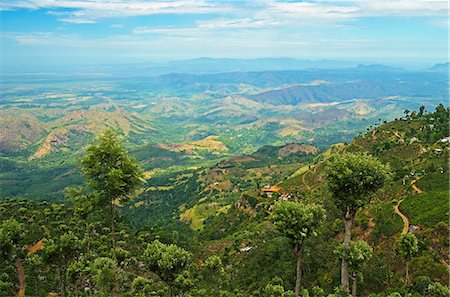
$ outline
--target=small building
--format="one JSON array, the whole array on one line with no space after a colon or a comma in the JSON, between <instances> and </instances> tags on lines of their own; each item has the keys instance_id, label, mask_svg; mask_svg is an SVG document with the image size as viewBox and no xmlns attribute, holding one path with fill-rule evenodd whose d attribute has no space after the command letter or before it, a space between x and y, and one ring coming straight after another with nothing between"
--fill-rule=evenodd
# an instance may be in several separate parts
<instances>
[{"instance_id":1,"label":"small building","mask_svg":"<svg viewBox=\"0 0 450 297\"><path fill-rule=\"evenodd\" d=\"M245 247L238 249L242 252L247 252L251 250L253 248L250 246L245 246Z\"/></svg>"},{"instance_id":2,"label":"small building","mask_svg":"<svg viewBox=\"0 0 450 297\"><path fill-rule=\"evenodd\" d=\"M450 137L446 137L439 140L441 143L450 143Z\"/></svg>"},{"instance_id":3,"label":"small building","mask_svg":"<svg viewBox=\"0 0 450 297\"><path fill-rule=\"evenodd\" d=\"M291 199L292 198L290 194L282 194L279 198L284 201L287 201Z\"/></svg>"},{"instance_id":4,"label":"small building","mask_svg":"<svg viewBox=\"0 0 450 297\"><path fill-rule=\"evenodd\" d=\"M281 191L281 187L275 185L273 186L267 186L263 187L261 191L267 195L268 197L272 197L273 193L279 193Z\"/></svg>"},{"instance_id":5,"label":"small building","mask_svg":"<svg viewBox=\"0 0 450 297\"><path fill-rule=\"evenodd\" d=\"M422 142L416 137L412 137L409 142L411 144L415 142Z\"/></svg>"}]
</instances>

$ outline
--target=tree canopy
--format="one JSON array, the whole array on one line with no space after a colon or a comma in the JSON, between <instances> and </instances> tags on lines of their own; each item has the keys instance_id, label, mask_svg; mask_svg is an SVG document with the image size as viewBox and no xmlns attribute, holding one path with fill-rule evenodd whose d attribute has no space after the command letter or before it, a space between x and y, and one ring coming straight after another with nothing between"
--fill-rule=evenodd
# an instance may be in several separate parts
<instances>
[{"instance_id":1,"label":"tree canopy","mask_svg":"<svg viewBox=\"0 0 450 297\"><path fill-rule=\"evenodd\" d=\"M332 157L327 167L327 175L328 185L333 195L334 202L338 208L344 213L348 211L354 213L362 206L369 201L372 195L386 183L390 179L390 175L391 170L389 165L383 163L375 157L366 153L348 153L341 155Z\"/></svg>"},{"instance_id":2,"label":"tree canopy","mask_svg":"<svg viewBox=\"0 0 450 297\"><path fill-rule=\"evenodd\" d=\"M122 141L117 133L110 129L106 129L102 134L98 136L96 142L91 142L86 151L86 155L81 160L81 171L85 178L88 186L99 194L101 201L115 199L121 202L127 198L131 194L144 182L142 170L138 162L133 158L129 156L123 145Z\"/></svg>"},{"instance_id":3,"label":"tree canopy","mask_svg":"<svg viewBox=\"0 0 450 297\"><path fill-rule=\"evenodd\" d=\"M295 245L302 245L307 237L317 235L317 230L326 217L326 212L320 205L291 201L277 201L272 208L272 215L271 219L273 222L275 227L287 237L291 239Z\"/></svg>"}]
</instances>

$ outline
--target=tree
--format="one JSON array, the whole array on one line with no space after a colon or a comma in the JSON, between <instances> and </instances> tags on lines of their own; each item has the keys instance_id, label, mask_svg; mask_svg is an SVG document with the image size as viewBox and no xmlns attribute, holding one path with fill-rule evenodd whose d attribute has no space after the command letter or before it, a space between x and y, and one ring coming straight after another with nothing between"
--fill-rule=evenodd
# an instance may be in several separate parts
<instances>
[{"instance_id":1,"label":"tree","mask_svg":"<svg viewBox=\"0 0 450 297\"><path fill-rule=\"evenodd\" d=\"M421 117L424 115L425 110L425 106L421 106L419 109L419 111L418 116Z\"/></svg>"},{"instance_id":2,"label":"tree","mask_svg":"<svg viewBox=\"0 0 450 297\"><path fill-rule=\"evenodd\" d=\"M39 287L40 289L39 281L39 277L43 270L44 263L42 257L36 253L30 255L29 254L25 260L25 267L27 268L28 272L32 277L34 284L34 294L35 296L39 296Z\"/></svg>"},{"instance_id":3,"label":"tree","mask_svg":"<svg viewBox=\"0 0 450 297\"><path fill-rule=\"evenodd\" d=\"M0 253L1 259L14 259L17 255L17 253L20 249L18 245L20 241L24 236L24 230L23 225L18 222L14 219L9 219L4 221L0 228Z\"/></svg>"},{"instance_id":4,"label":"tree","mask_svg":"<svg viewBox=\"0 0 450 297\"><path fill-rule=\"evenodd\" d=\"M3 269L2 270L9 272L1 275L0 276L0 295L4 295L7 296L12 294L13 283L12 276L14 272L15 268L13 263L16 261L20 261L19 258L19 254L21 250L20 245L21 241L25 235L25 231L23 225L14 219L9 219L4 221L0 227L0 265Z\"/></svg>"},{"instance_id":5,"label":"tree","mask_svg":"<svg viewBox=\"0 0 450 297\"><path fill-rule=\"evenodd\" d=\"M50 264L54 264L58 271L60 276L60 288L61 296L64 297L66 290L66 282L67 268L71 260L75 258L78 253L80 244L79 240L73 232L69 230L69 232L63 234L56 240L50 239L45 242L44 248L45 258L46 262Z\"/></svg>"},{"instance_id":6,"label":"tree","mask_svg":"<svg viewBox=\"0 0 450 297\"><path fill-rule=\"evenodd\" d=\"M171 297L173 296L174 292L173 292L175 281L180 282L180 280L176 278L191 267L188 267L192 264L191 253L173 244L168 245L164 244L157 240L147 245L143 255L144 260L148 268L153 271L166 283L169 288L169 292Z\"/></svg>"},{"instance_id":7,"label":"tree","mask_svg":"<svg viewBox=\"0 0 450 297\"><path fill-rule=\"evenodd\" d=\"M362 266L367 260L371 258L373 251L372 247L369 244L362 240L352 241L349 246L348 253L346 254L348 263L349 265L349 269L352 275L353 284L352 285L352 296L356 297L357 289L357 281L358 277L357 275L360 270ZM344 255L344 245L341 245L338 249L338 253L342 259Z\"/></svg>"},{"instance_id":8,"label":"tree","mask_svg":"<svg viewBox=\"0 0 450 297\"><path fill-rule=\"evenodd\" d=\"M413 255L417 253L419 248L418 245L418 241L415 235L408 233L410 234L405 234L400 237L397 244L397 251L400 256L405 260L405 271L406 283L409 284L409 262L411 259Z\"/></svg>"},{"instance_id":9,"label":"tree","mask_svg":"<svg viewBox=\"0 0 450 297\"><path fill-rule=\"evenodd\" d=\"M364 153L347 153L343 155L336 155L331 158L326 169L329 189L331 190L333 200L343 220L345 229L344 242L344 248L341 267L341 284L345 292L349 293L349 280L347 255L351 239L351 233L354 219L358 210L370 201L374 193L385 185L391 175L391 171L389 166L382 163L376 158L371 155Z\"/></svg>"},{"instance_id":10,"label":"tree","mask_svg":"<svg viewBox=\"0 0 450 297\"><path fill-rule=\"evenodd\" d=\"M100 257L95 260L92 265L93 279L94 283L100 291L108 295L112 293L114 289L116 277L117 273L116 272L118 268L116 262L112 259L104 257Z\"/></svg>"},{"instance_id":11,"label":"tree","mask_svg":"<svg viewBox=\"0 0 450 297\"><path fill-rule=\"evenodd\" d=\"M142 276L137 276L133 281L131 287L133 296L140 297L142 297L149 296L153 290L153 280L148 278L140 277Z\"/></svg>"},{"instance_id":12,"label":"tree","mask_svg":"<svg viewBox=\"0 0 450 297\"><path fill-rule=\"evenodd\" d=\"M100 207L109 207L110 211L111 219L112 257L115 262L116 260L115 218L115 204L123 203L129 200L131 196L144 181L143 172L138 162L129 156L117 134L110 129L106 129L103 134L98 137L96 142L91 142L86 151L86 155L81 160L81 171L85 178L87 186L95 192L93 196ZM116 294L118 290L117 275L116 277Z\"/></svg>"},{"instance_id":13,"label":"tree","mask_svg":"<svg viewBox=\"0 0 450 297\"><path fill-rule=\"evenodd\" d=\"M222 263L222 259L217 255L209 256L206 260L202 271L203 279L208 284L213 287L211 295L218 296L224 282L225 276L225 270Z\"/></svg>"},{"instance_id":14,"label":"tree","mask_svg":"<svg viewBox=\"0 0 450 297\"><path fill-rule=\"evenodd\" d=\"M302 275L302 254L305 241L308 237L317 235L317 230L322 224L326 217L326 212L321 206L314 204L308 204L292 201L278 201L273 205L271 218L276 228L292 241L297 261L296 267L297 271L296 275L295 296L300 296Z\"/></svg>"},{"instance_id":15,"label":"tree","mask_svg":"<svg viewBox=\"0 0 450 297\"><path fill-rule=\"evenodd\" d=\"M284 286L283 285L283 280L279 277L275 277L264 287L263 292L263 296L268 297L289 297L294 296L294 292L290 290L285 290Z\"/></svg>"},{"instance_id":16,"label":"tree","mask_svg":"<svg viewBox=\"0 0 450 297\"><path fill-rule=\"evenodd\" d=\"M75 292L75 296L79 296L78 295L79 288L84 288L87 286L89 290L89 295L92 296L92 287L90 278L91 266L89 261L85 258L80 258L70 263L67 269L67 273L69 282L72 288Z\"/></svg>"},{"instance_id":17,"label":"tree","mask_svg":"<svg viewBox=\"0 0 450 297\"><path fill-rule=\"evenodd\" d=\"M440 297L447 297L450 295L450 291L449 287L437 282L430 284L429 285L427 289L427 296Z\"/></svg>"},{"instance_id":18,"label":"tree","mask_svg":"<svg viewBox=\"0 0 450 297\"><path fill-rule=\"evenodd\" d=\"M99 200L95 197L96 193L86 193L84 187L69 187L65 189L66 198L72 202L73 202L73 206L74 214L78 217L80 222L84 224L86 240L86 253L90 253L90 233L88 217L90 213L92 213L94 209L94 201Z\"/></svg>"}]
</instances>

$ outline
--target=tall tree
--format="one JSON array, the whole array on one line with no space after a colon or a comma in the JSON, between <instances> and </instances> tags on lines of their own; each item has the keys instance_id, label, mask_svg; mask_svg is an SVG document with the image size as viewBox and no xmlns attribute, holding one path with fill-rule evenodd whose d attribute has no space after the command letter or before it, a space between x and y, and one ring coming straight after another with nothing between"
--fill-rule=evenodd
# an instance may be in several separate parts
<instances>
[{"instance_id":1,"label":"tall tree","mask_svg":"<svg viewBox=\"0 0 450 297\"><path fill-rule=\"evenodd\" d=\"M413 234L403 234L399 239L397 245L397 251L400 256L405 260L405 271L406 283L409 284L409 262L414 254L418 252L419 247L418 246L418 241L415 235Z\"/></svg>"},{"instance_id":2,"label":"tall tree","mask_svg":"<svg viewBox=\"0 0 450 297\"><path fill-rule=\"evenodd\" d=\"M206 259L204 264L203 271L203 278L206 283L213 287L213 289L210 293L215 296L219 296L219 292L222 288L226 274L222 263L222 259L217 255L213 255Z\"/></svg>"},{"instance_id":3,"label":"tall tree","mask_svg":"<svg viewBox=\"0 0 450 297\"><path fill-rule=\"evenodd\" d=\"M296 266L296 275L295 296L300 296L302 275L302 254L306 239L311 236L316 236L318 228L321 226L326 217L326 211L321 206L314 204L309 204L293 201L278 201L273 205L271 218L276 228L292 241L297 263Z\"/></svg>"},{"instance_id":4,"label":"tall tree","mask_svg":"<svg viewBox=\"0 0 450 297\"><path fill-rule=\"evenodd\" d=\"M104 257L100 257L95 259L92 265L93 280L98 290L106 295L103 296L109 296L113 295L115 288L117 280L117 272L118 268L116 262L110 258Z\"/></svg>"},{"instance_id":5,"label":"tall tree","mask_svg":"<svg viewBox=\"0 0 450 297\"><path fill-rule=\"evenodd\" d=\"M59 273L60 277L60 293L62 297L64 297L66 293L66 284L67 268L69 264L78 254L79 250L80 242L76 235L71 231L63 234L55 240L52 239L46 240L44 247L44 253L45 259L47 263L52 264L56 267Z\"/></svg>"},{"instance_id":6,"label":"tall tree","mask_svg":"<svg viewBox=\"0 0 450 297\"><path fill-rule=\"evenodd\" d=\"M116 258L115 221L115 205L128 201L130 197L140 185L144 182L142 169L137 161L128 155L118 134L110 129L106 129L97 139L95 142L91 142L86 151L86 155L81 160L81 171L85 178L87 184L95 193L96 202L101 206L109 207L111 218L112 254L114 262Z\"/></svg>"},{"instance_id":7,"label":"tall tree","mask_svg":"<svg viewBox=\"0 0 450 297\"><path fill-rule=\"evenodd\" d=\"M25 235L25 227L14 219L9 219L0 224L0 266L3 270L9 272L6 274L1 276L0 283L0 295L4 294L5 296L14 295L13 290L14 285L12 277L15 268L13 263L15 262L20 281L20 271L17 263L21 263L19 255L21 251L21 246L20 244Z\"/></svg>"},{"instance_id":8,"label":"tall tree","mask_svg":"<svg viewBox=\"0 0 450 297\"><path fill-rule=\"evenodd\" d=\"M143 254L143 258L148 268L158 274L159 277L168 285L170 296L172 297L174 293L173 290L177 278L184 272L189 269L192 263L191 254L187 251L173 244L168 245L164 244L157 240L148 245Z\"/></svg>"},{"instance_id":9,"label":"tall tree","mask_svg":"<svg viewBox=\"0 0 450 297\"><path fill-rule=\"evenodd\" d=\"M366 242L362 240L352 241L349 246L349 249L347 254L347 258L349 265L350 271L352 275L353 284L352 285L352 296L356 297L357 291L357 284L358 274L362 266L367 260L371 258L373 251L372 247ZM339 255L342 257L344 256L344 247L345 246L341 245L338 250Z\"/></svg>"},{"instance_id":10,"label":"tall tree","mask_svg":"<svg viewBox=\"0 0 450 297\"><path fill-rule=\"evenodd\" d=\"M348 252L351 239L351 233L354 219L358 210L370 201L376 191L383 187L385 183L389 180L391 171L389 166L384 164L376 158L371 155L364 153L349 153L342 155L337 155L331 158L326 169L329 187L333 196L333 200L340 213L343 220L345 229L344 242L344 248L341 267L341 284L345 292L349 292Z\"/></svg>"}]
</instances>

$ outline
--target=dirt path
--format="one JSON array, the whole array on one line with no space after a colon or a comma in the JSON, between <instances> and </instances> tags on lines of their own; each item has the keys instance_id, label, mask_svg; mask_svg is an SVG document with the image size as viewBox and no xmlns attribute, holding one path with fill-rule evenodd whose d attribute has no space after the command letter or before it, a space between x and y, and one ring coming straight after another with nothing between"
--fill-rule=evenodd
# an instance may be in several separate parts
<instances>
[{"instance_id":1,"label":"dirt path","mask_svg":"<svg viewBox=\"0 0 450 297\"><path fill-rule=\"evenodd\" d=\"M420 178L416 178L416 179L411 181L410 184L412 187L415 193L423 193L423 191L414 184L422 177L418 177Z\"/></svg>"},{"instance_id":2,"label":"dirt path","mask_svg":"<svg viewBox=\"0 0 450 297\"><path fill-rule=\"evenodd\" d=\"M397 214L402 218L403 222L403 228L401 234L403 235L408 233L409 229L409 225L410 223L408 217L402 213L399 209L399 207L400 203L404 200L401 200L393 207L396 214Z\"/></svg>"},{"instance_id":3,"label":"dirt path","mask_svg":"<svg viewBox=\"0 0 450 297\"><path fill-rule=\"evenodd\" d=\"M25 273L23 265L20 259L16 259L15 265L17 269L18 274L19 286L19 291L17 292L17 296L25 296Z\"/></svg>"},{"instance_id":4,"label":"dirt path","mask_svg":"<svg viewBox=\"0 0 450 297\"><path fill-rule=\"evenodd\" d=\"M374 140L378 138L375 134L377 131L378 130L373 130L371 134L371 138Z\"/></svg>"},{"instance_id":5,"label":"dirt path","mask_svg":"<svg viewBox=\"0 0 450 297\"><path fill-rule=\"evenodd\" d=\"M448 270L450 271L450 266L444 259L440 258L439 259L439 260L447 269ZM437 254L438 256L439 257L438 253L434 250L432 246L429 246L428 249L431 252L433 252Z\"/></svg>"},{"instance_id":6,"label":"dirt path","mask_svg":"<svg viewBox=\"0 0 450 297\"><path fill-rule=\"evenodd\" d=\"M305 178L306 174L310 171L305 172L302 176L301 181L302 179L302 182L306 188L307 192L308 191L311 189L310 187L306 182Z\"/></svg>"},{"instance_id":7,"label":"dirt path","mask_svg":"<svg viewBox=\"0 0 450 297\"><path fill-rule=\"evenodd\" d=\"M28 251L28 255L30 255L38 251L39 250L43 249L43 245L44 245L45 238L42 238L42 239L38 241L35 245L32 246L27 249Z\"/></svg>"},{"instance_id":8,"label":"dirt path","mask_svg":"<svg viewBox=\"0 0 450 297\"><path fill-rule=\"evenodd\" d=\"M358 149L361 151L364 151L364 149L361 145L354 141L352 144L353 145Z\"/></svg>"},{"instance_id":9,"label":"dirt path","mask_svg":"<svg viewBox=\"0 0 450 297\"><path fill-rule=\"evenodd\" d=\"M26 286L25 277L25 272L22 261L18 258L17 258L15 262L16 269L17 269L19 285L19 289L17 293L17 296L25 296L25 290ZM27 255L30 255L34 253L39 250L43 249L43 245L45 240L45 238L40 239L35 245L32 246L27 249L28 252Z\"/></svg>"},{"instance_id":10,"label":"dirt path","mask_svg":"<svg viewBox=\"0 0 450 297\"><path fill-rule=\"evenodd\" d=\"M311 186L309 186L305 179L306 174L310 173L311 174L316 174L317 169L317 165L316 165L312 167L312 171L311 169L307 171L303 174L301 179L303 184L304 184L307 189L307 191L311 190Z\"/></svg>"},{"instance_id":11,"label":"dirt path","mask_svg":"<svg viewBox=\"0 0 450 297\"><path fill-rule=\"evenodd\" d=\"M450 271L450 266L444 259L440 258L439 258L439 260L447 269L448 270Z\"/></svg>"},{"instance_id":12,"label":"dirt path","mask_svg":"<svg viewBox=\"0 0 450 297\"><path fill-rule=\"evenodd\" d=\"M400 211L399 207L401 203L404 200L401 200L393 207L396 214L397 214L402 218L403 224L403 228L401 234L407 234L409 230L409 227L410 223L409 218ZM422 177L420 177L411 181L410 184L412 187L415 193L423 193L423 191L414 184Z\"/></svg>"}]
</instances>

